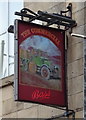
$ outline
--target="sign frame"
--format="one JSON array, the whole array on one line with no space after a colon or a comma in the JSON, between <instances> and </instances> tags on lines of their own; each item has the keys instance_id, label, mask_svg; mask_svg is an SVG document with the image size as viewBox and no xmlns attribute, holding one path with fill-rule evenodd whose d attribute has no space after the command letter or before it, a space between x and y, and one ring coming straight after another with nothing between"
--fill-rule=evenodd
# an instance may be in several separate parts
<instances>
[{"instance_id":1,"label":"sign frame","mask_svg":"<svg viewBox=\"0 0 86 120\"><path fill-rule=\"evenodd\" d=\"M60 30L59 28L59 30L54 28L47 27L40 25L32 23L30 23L23 21L19 20L15 20L14 25L14 32L15 46L15 53L14 51L15 59L15 66L14 73L15 71L14 78L15 76L14 85L14 89L15 87L14 91L14 95L15 101L20 101L27 102L36 103L44 105L56 107L56 106L63 107L67 107L67 98L66 85L65 74L66 70L65 72L65 33L64 30ZM63 102L65 102L61 105L62 104L55 104L51 103L53 104L49 103L48 105L48 102L39 102L43 100L37 100L39 101L35 100L37 101L31 100L24 100L19 98L19 93L20 95L19 90L19 33L18 35L19 31L19 23L25 24L29 25L36 26L39 28L44 28L42 29L49 30L50 32L50 28L52 33L52 30L59 32L63 34L63 40L64 38L63 43L64 41L63 51L64 53L61 53L64 55L63 58L63 63L64 65L61 66L64 66L63 70L61 71L64 71L64 76L63 74L64 78L63 79L65 80L61 81L64 82L64 87L63 84L62 82L62 90L63 88L62 93L63 94L65 94L61 96L65 99L64 100ZM63 92L64 90L64 93Z\"/></svg>"}]
</instances>

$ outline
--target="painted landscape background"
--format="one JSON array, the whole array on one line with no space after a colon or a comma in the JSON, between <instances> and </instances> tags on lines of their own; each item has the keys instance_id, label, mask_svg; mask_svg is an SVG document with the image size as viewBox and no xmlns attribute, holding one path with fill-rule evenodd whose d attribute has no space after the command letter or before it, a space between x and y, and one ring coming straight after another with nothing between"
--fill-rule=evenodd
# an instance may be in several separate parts
<instances>
[{"instance_id":1,"label":"painted landscape background","mask_svg":"<svg viewBox=\"0 0 86 120\"><path fill-rule=\"evenodd\" d=\"M26 84L39 87L57 90L61 90L62 89L61 80L61 53L59 49L52 41L45 37L37 35L34 35L29 37L21 43L19 47L20 51L19 50L20 66L19 64L20 68L19 70L20 78L21 78L20 83L25 84Z\"/></svg>"}]
</instances>

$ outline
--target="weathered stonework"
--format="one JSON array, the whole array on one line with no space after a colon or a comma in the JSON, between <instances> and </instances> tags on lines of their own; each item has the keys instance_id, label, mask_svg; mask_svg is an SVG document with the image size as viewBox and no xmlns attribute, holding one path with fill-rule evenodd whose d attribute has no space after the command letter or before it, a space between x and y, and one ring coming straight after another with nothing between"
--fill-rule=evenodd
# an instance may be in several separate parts
<instances>
[{"instance_id":1,"label":"weathered stonework","mask_svg":"<svg viewBox=\"0 0 86 120\"><path fill-rule=\"evenodd\" d=\"M68 33L68 40L67 59L67 78L68 96L68 108L74 110L75 112L75 117L78 118L82 118L83 116L84 97L83 89L84 77L84 62L83 43L83 39L81 38L71 37ZM2 111L0 108L0 117L7 118L49 118L56 115L62 114L64 111L51 107L41 105L37 104L28 103L20 102L14 102L13 96L14 92L14 89L12 85L14 77L12 76L2 80L2 83L0 80L0 86L4 86L4 87L0 89L0 94L2 97L2 102L0 99L0 106L2 103ZM33 11L37 12L38 10L47 11L52 13L54 12L58 13L61 11L59 10L64 10L70 1L68 0L64 3L50 2L51 3L47 2L43 3L43 2L38 3L32 2L26 2L24 3L24 7L31 9ZM72 3L73 11L73 15L72 13L73 19L75 19L77 23L77 26L71 30L75 33L84 34L84 29L86 26L85 22L86 20L84 13L86 9L84 3L82 2L74 2ZM1 93L1 89L2 91L2 96Z\"/></svg>"}]
</instances>

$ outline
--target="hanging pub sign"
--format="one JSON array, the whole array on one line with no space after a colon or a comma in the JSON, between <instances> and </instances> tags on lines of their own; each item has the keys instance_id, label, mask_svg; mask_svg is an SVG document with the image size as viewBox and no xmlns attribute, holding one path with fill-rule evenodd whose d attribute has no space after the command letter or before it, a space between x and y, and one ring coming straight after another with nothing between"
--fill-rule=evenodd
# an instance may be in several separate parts
<instances>
[{"instance_id":1,"label":"hanging pub sign","mask_svg":"<svg viewBox=\"0 0 86 120\"><path fill-rule=\"evenodd\" d=\"M26 101L48 105L53 106L61 106L65 107L66 105L66 99L65 80L65 66L64 68L65 62L65 57L64 50L65 52L64 45L64 31L53 28L46 27L39 25L22 21L18 20L16 20L15 23L15 100L22 101Z\"/></svg>"}]
</instances>

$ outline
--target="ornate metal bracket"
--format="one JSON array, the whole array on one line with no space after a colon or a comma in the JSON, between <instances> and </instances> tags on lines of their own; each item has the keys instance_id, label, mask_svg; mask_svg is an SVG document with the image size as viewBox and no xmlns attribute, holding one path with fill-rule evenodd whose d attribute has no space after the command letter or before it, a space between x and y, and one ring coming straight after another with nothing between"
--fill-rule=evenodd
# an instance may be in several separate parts
<instances>
[{"instance_id":1,"label":"ornate metal bracket","mask_svg":"<svg viewBox=\"0 0 86 120\"><path fill-rule=\"evenodd\" d=\"M35 20L39 20L43 22L46 22L46 25L44 26L49 26L55 24L57 25L58 29L62 29L62 27L64 31L65 29L65 31L69 29L70 28L72 28L77 25L76 21L72 19L72 5L70 2L68 6L67 5L67 10L65 11L60 11L60 14L56 13L51 13L40 11L39 11L36 13L29 9L25 8L24 7L21 11L20 9L20 12L15 12L15 15L21 16L21 20L24 21L26 20L23 18L28 18L27 22L30 23L34 21ZM8 32L13 33L14 32L13 28L14 29L12 25L10 27L9 25ZM66 15L66 13L70 14L68 15ZM63 15L64 13L65 15Z\"/></svg>"},{"instance_id":2,"label":"ornate metal bracket","mask_svg":"<svg viewBox=\"0 0 86 120\"><path fill-rule=\"evenodd\" d=\"M69 11L69 17L73 18L72 17L72 3L69 3L68 7L67 5L67 10L65 11L60 11L61 16L63 13L68 13Z\"/></svg>"},{"instance_id":3,"label":"ornate metal bracket","mask_svg":"<svg viewBox=\"0 0 86 120\"><path fill-rule=\"evenodd\" d=\"M21 20L25 21L24 20L24 17L28 18L28 21L29 23L35 20L39 20L48 23L44 26L49 26L55 24L59 26L63 26L66 28L64 30L71 28L77 25L75 20L72 20L72 5L70 2L68 6L67 5L67 10L65 11L60 11L60 14L56 13L51 13L40 11L37 12L37 14L29 9L25 8L24 8L19 12L15 12L15 15L21 16ZM63 13L68 13L69 11L70 15L68 16L63 15Z\"/></svg>"}]
</instances>

